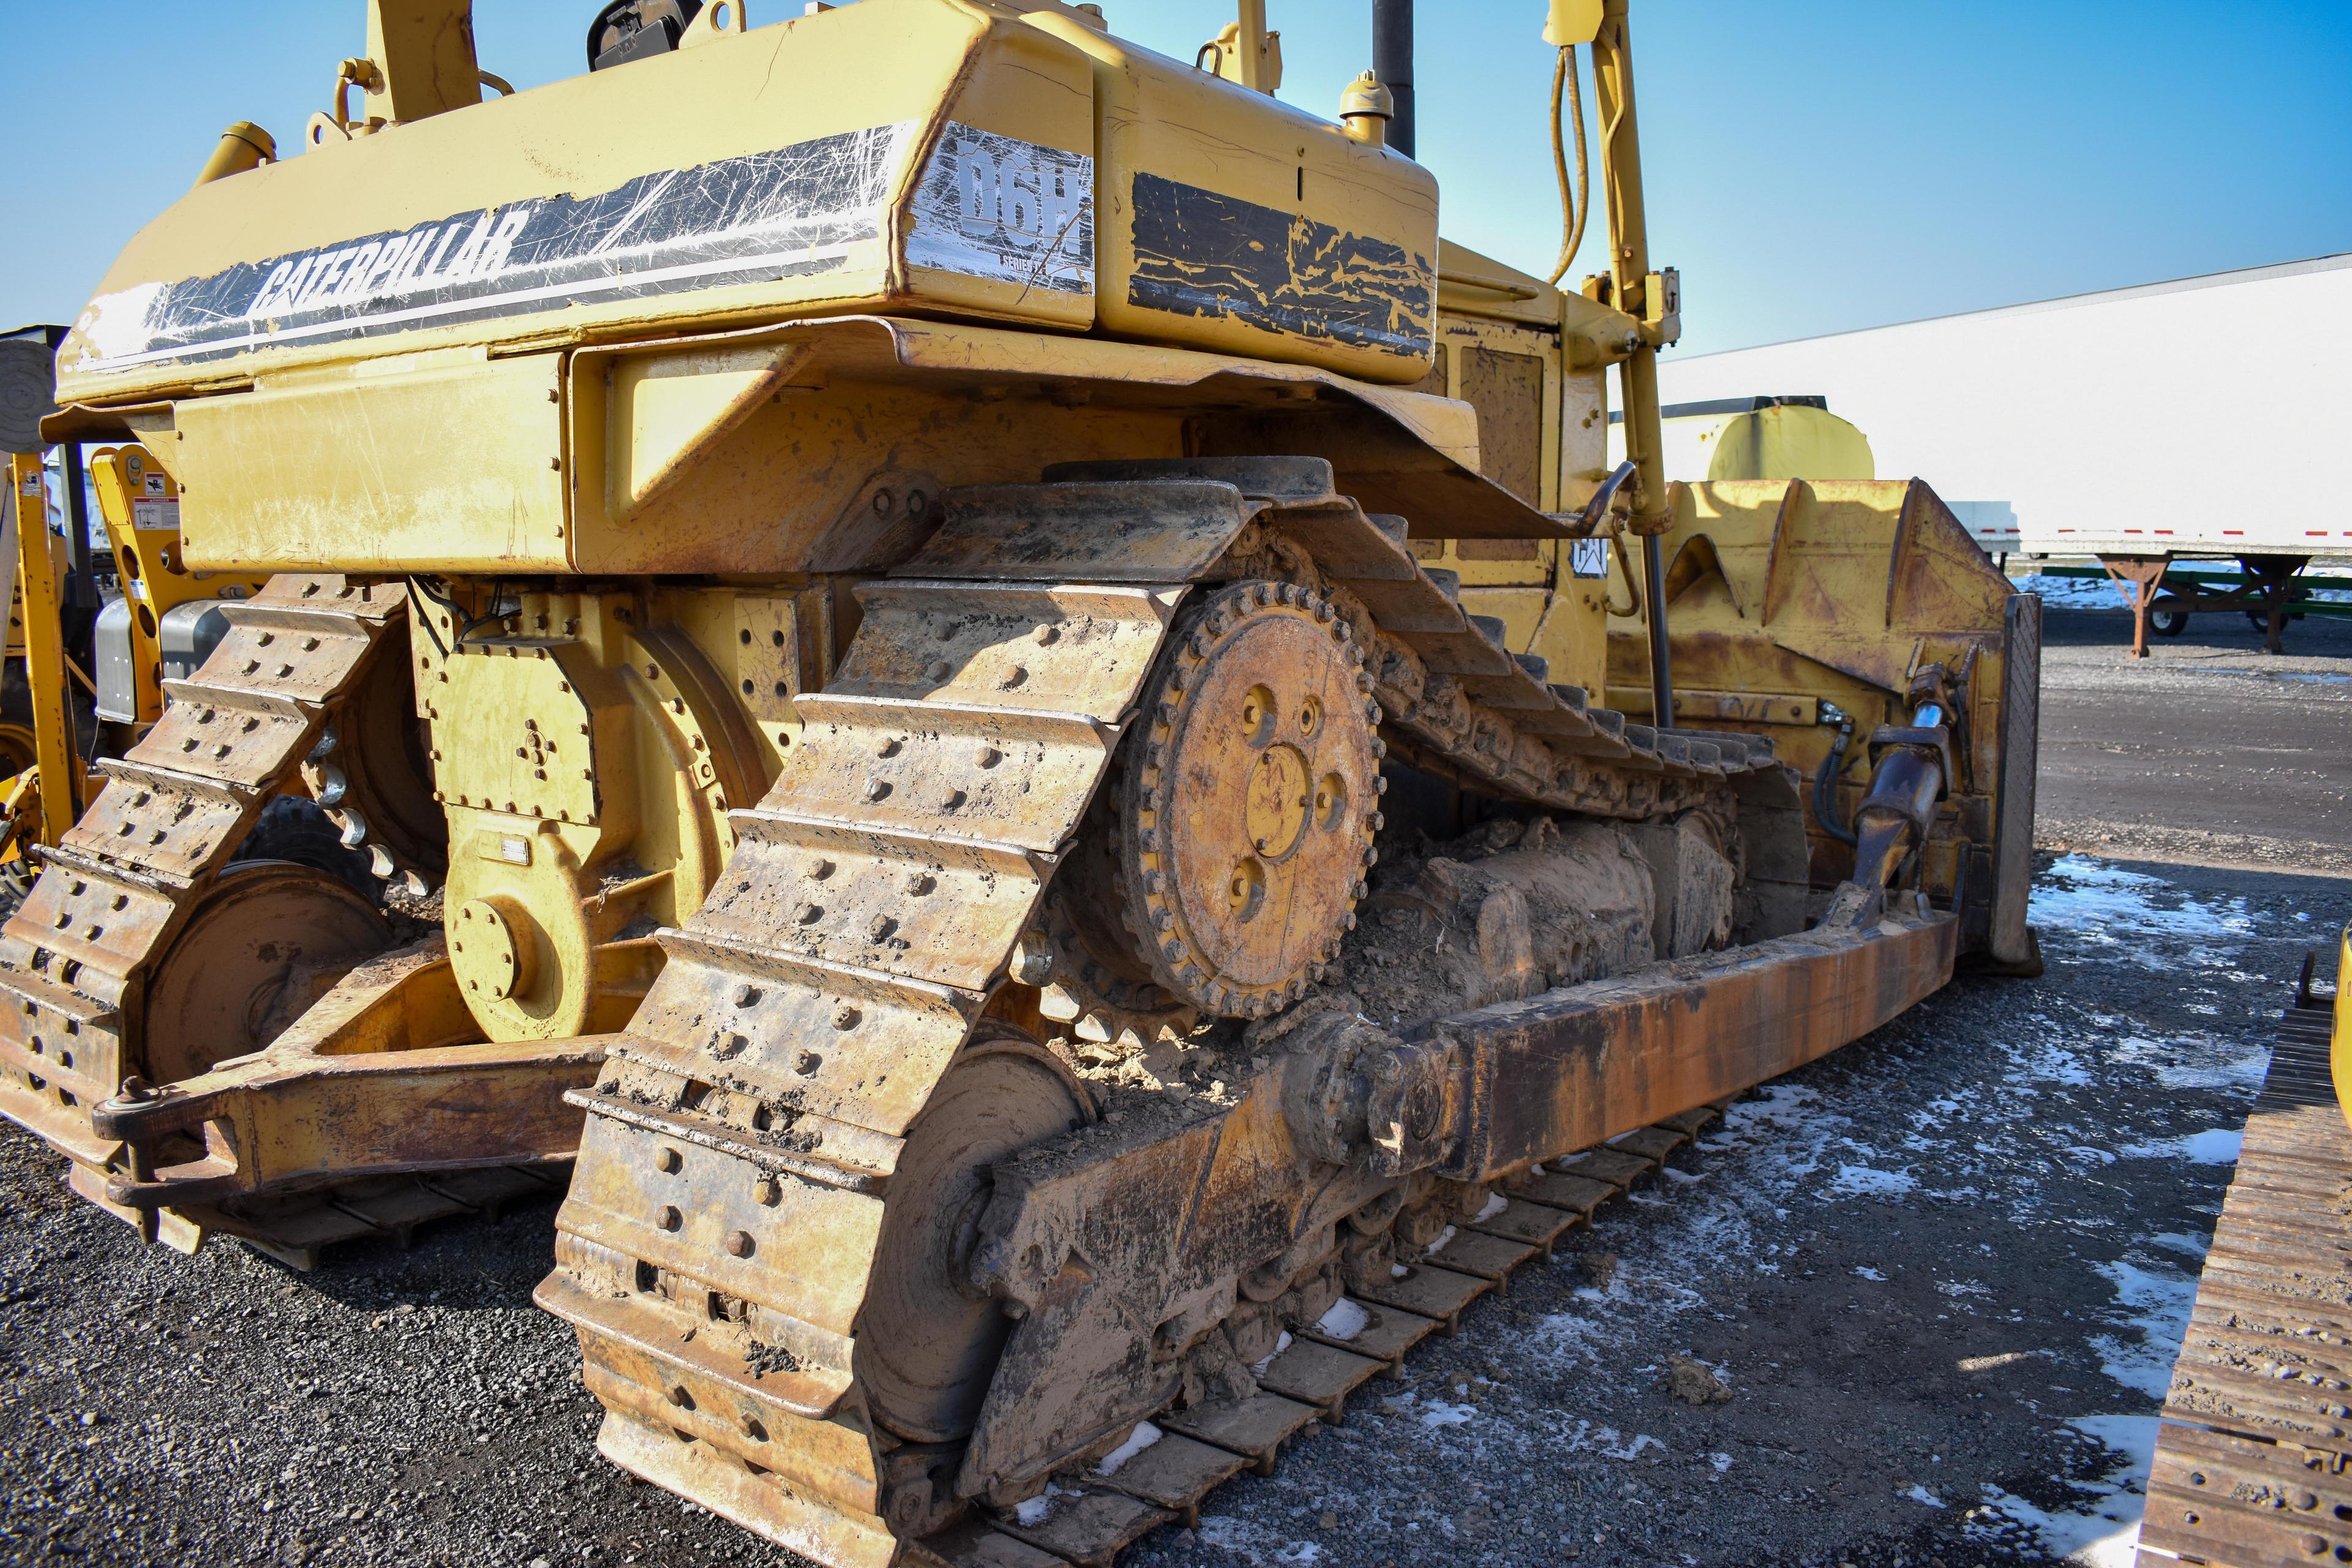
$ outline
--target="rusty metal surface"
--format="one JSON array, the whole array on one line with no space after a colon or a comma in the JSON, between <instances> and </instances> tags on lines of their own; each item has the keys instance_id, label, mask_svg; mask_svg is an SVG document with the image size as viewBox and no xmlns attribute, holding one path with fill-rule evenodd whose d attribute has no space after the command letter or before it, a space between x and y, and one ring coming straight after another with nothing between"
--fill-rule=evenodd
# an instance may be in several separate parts
<instances>
[{"instance_id":1,"label":"rusty metal surface","mask_svg":"<svg viewBox=\"0 0 2352 1568\"><path fill-rule=\"evenodd\" d=\"M1289 1347L1269 1356L1255 1396L1160 1413L1153 1416L1163 1436L1105 1472L1108 1460L1080 1476L1065 1475L1045 1498L1037 1528L997 1518L968 1522L911 1546L915 1561L1049 1568L1062 1562L1101 1562L1108 1521L1131 1521L1132 1512L1099 1499L1112 1492L1139 1499L1191 1523L1213 1489L1247 1468L1270 1475L1284 1448L1326 1425L1344 1424L1349 1397L1381 1375L1399 1376L1413 1348L1435 1333L1452 1333L1460 1307L1499 1283L1425 1264L1405 1269L1406 1279L1351 1288L1346 1297L1362 1323L1345 1336L1306 1329ZM1593 1203L1622 1195L1653 1166L1618 1184L1598 1184L1598 1196L1575 1192L1573 1208L1553 1208L1528 1194L1546 1193L1540 1177L1520 1181L1510 1206L1545 1209L1563 1228L1585 1223ZM1703 1106L1657 1131L1685 1139L1719 1113L1719 1106ZM1053 1545L1055 1554L1006 1555L1004 1544L1016 1537L1029 1551ZM1392 1304L1402 1295L1437 1304L1429 1316ZM1521 1262L1538 1255L1533 1247L1517 1251Z\"/></svg>"},{"instance_id":2,"label":"rusty metal surface","mask_svg":"<svg viewBox=\"0 0 2352 1568\"><path fill-rule=\"evenodd\" d=\"M2352 1560L2352 1137L2329 1075L2332 1017L2325 1002L2308 1002L2284 1014L2263 1091L2248 1115L2236 1173L2224 1201L2162 1414L2140 1539L2143 1566L2184 1559L2238 1568Z\"/></svg>"},{"instance_id":3,"label":"rusty metal surface","mask_svg":"<svg viewBox=\"0 0 2352 1568\"><path fill-rule=\"evenodd\" d=\"M1208 595L1178 624L1179 643L1145 695L1146 723L1123 782L1111 898L1124 903L1129 930L1161 933L1142 956L1160 987L1181 1001L1224 1016L1262 1016L1302 997L1311 973L1335 956L1361 891L1381 816L1379 718L1359 647L1328 602L1292 584L1258 582Z\"/></svg>"},{"instance_id":4,"label":"rusty metal surface","mask_svg":"<svg viewBox=\"0 0 2352 1568\"><path fill-rule=\"evenodd\" d=\"M1797 1068L1866 1033L1939 988L1948 980L1957 950L1957 925L1949 918L1916 912L1860 930L1821 930L1690 959L1444 1021L1429 1031L1457 1042L1456 1097L1465 1133L1444 1173L1474 1181L1599 1141ZM1564 1167L1571 1173L1613 1179L1603 1160L1655 1165L1657 1140L1642 1138Z\"/></svg>"},{"instance_id":5,"label":"rusty metal surface","mask_svg":"<svg viewBox=\"0 0 2352 1568\"><path fill-rule=\"evenodd\" d=\"M193 1247L207 1230L236 1235L302 1268L336 1241L405 1234L416 1225L547 1190L539 1177L499 1167L567 1161L577 1142L579 1115L561 1097L594 1075L601 1040L481 1046L438 944L378 958L391 940L374 907L333 877L286 862L232 862L264 803L312 755L354 694L397 679L404 589L330 576L277 576L251 601L223 603L232 630L194 679L168 683L171 704L129 756L106 765L106 788L68 835L0 942L0 1108L71 1157L73 1189L154 1237ZM381 700L346 722L383 721Z\"/></svg>"}]
</instances>

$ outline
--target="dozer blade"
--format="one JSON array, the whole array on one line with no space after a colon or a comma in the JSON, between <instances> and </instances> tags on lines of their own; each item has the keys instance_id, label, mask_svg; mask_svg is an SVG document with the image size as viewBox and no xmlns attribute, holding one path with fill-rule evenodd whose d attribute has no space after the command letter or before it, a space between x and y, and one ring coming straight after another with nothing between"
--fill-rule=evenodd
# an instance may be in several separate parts
<instances>
[{"instance_id":1,"label":"dozer blade","mask_svg":"<svg viewBox=\"0 0 2352 1568\"><path fill-rule=\"evenodd\" d=\"M2018 593L1926 483L1911 482L1747 480L1675 485L1672 530L1644 546L1664 550L1664 607L1677 725L1722 728L1770 737L1777 755L1807 780L1805 805L1813 885L1826 889L1853 873L1853 850L1835 829L1850 819L1870 783L1869 727L1907 722L1907 683L1915 668L1974 654L1967 759L1924 855L1924 886L1941 901L1963 900L1962 950L2015 968L2038 962L2025 916L2031 879L2041 638L2040 599ZM1646 606L1609 637L1609 698L1613 705L1647 716L1651 706ZM1836 745L1835 775L1813 785ZM1855 743L1839 746L1841 714Z\"/></svg>"}]
</instances>

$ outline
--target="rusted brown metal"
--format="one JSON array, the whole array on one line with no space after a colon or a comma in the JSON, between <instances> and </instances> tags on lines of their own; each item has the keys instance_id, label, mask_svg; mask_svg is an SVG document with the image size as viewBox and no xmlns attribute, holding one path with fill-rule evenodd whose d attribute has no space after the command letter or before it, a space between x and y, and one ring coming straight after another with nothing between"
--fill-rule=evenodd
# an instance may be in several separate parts
<instances>
[{"instance_id":1,"label":"rusted brown metal","mask_svg":"<svg viewBox=\"0 0 2352 1568\"><path fill-rule=\"evenodd\" d=\"M2140 1537L2142 1568L2179 1559L2238 1568L2352 1560L2352 1242L2345 1233L2345 1194L2352 1190L2352 1137L2329 1073L2333 1017L2328 1002L2302 997L2283 1015L2263 1090L2247 1117L2236 1174L2224 1201L2161 1416Z\"/></svg>"},{"instance_id":2,"label":"rusted brown metal","mask_svg":"<svg viewBox=\"0 0 2352 1568\"><path fill-rule=\"evenodd\" d=\"M2129 656L2137 659L2147 657L2147 635L2155 601L2170 563L2168 557L2102 557L2100 563L2133 613L2134 634Z\"/></svg>"},{"instance_id":3,"label":"rusted brown metal","mask_svg":"<svg viewBox=\"0 0 2352 1568\"><path fill-rule=\"evenodd\" d=\"M1352 1287L1323 1323L1302 1329L1289 1347L1269 1355L1256 1381L1261 1391L1240 1399L1162 1412L1103 1460L1082 1472L1063 1475L1020 1516L966 1521L907 1547L910 1561L992 1568L1049 1568L1065 1562L1098 1562L1147 1517L1104 1493L1141 1500L1191 1524L1214 1488L1246 1468L1270 1474L1284 1447L1312 1434L1319 1424L1344 1422L1347 1396L1382 1373L1396 1375L1415 1346L1441 1330L1452 1331L1451 1314L1429 1317L1381 1302L1391 1291ZM1383 1283L1475 1297L1495 1283L1424 1263L1402 1270L1404 1279ZM1663 1141L1685 1141L1721 1112L1719 1104L1697 1107L1652 1130ZM1622 1194L1625 1186L1585 1183L1592 1191L1573 1190L1573 1208L1550 1210L1570 1225L1583 1222L1592 1204ZM1549 1193L1543 1177L1521 1178L1512 1208L1543 1208L1528 1193Z\"/></svg>"}]
</instances>

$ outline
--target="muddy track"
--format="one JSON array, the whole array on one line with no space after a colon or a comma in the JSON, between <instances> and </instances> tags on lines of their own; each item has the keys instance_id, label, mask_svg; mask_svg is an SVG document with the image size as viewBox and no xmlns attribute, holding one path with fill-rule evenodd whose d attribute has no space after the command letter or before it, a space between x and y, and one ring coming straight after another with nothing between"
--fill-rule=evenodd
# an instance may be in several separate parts
<instances>
[{"instance_id":1,"label":"muddy track","mask_svg":"<svg viewBox=\"0 0 2352 1568\"><path fill-rule=\"evenodd\" d=\"M1255 495L1192 480L1076 472L950 498L950 522L900 577L866 586L861 626L829 687L799 700L804 734L767 798L733 816L738 845L721 884L684 929L661 932L667 963L594 1089L575 1098L591 1113L542 1303L579 1328L588 1384L609 1410L599 1445L609 1457L779 1542L835 1563L882 1562L952 1515L964 1436L995 1359L985 1347L993 1305L956 1299L940 1268L894 1263L903 1229L961 1198L899 1188L926 1157L914 1124L1024 958L1044 890L1073 844L1171 630L1204 655L1227 613L1295 614L1359 657L1357 688L1385 740L1496 795L1558 811L1640 821L1728 801L1728 780L1776 765L1760 742L1656 734L1549 682L1541 660L1514 656L1411 555L1401 520L1368 518L1315 464ZM1243 1403L1229 1427L1167 1418L1180 1436L1136 1473L1182 1503L1324 1414L1385 1362L1308 1341L1278 1374L1292 1391ZM1523 1194L1452 1240L1444 1258L1368 1292L1404 1347L1549 1242L1611 1189L1561 1177L1558 1203ZM1158 1501L1107 1491L1048 1539L1090 1561L1168 1516ZM981 1350L908 1368L896 1345L938 1338L949 1320ZM1193 582L1237 580L1203 625L1179 616ZM1184 984L1189 952L1171 938L1162 981ZM1106 536L1111 518L1150 519L1147 539ZM1631 1180L1650 1155L1596 1153ZM1007 559L1034 564L1033 582L994 577ZM1087 566L1115 563L1124 582L1083 582ZM1251 995L1225 1010L1262 1014L1276 998ZM1053 1058L1033 1052L1034 1082L1050 1084ZM1319 1268L1323 1315L1339 1266ZM899 1278L923 1306L887 1299ZM1017 1071L1001 1041L992 1072Z\"/></svg>"}]
</instances>

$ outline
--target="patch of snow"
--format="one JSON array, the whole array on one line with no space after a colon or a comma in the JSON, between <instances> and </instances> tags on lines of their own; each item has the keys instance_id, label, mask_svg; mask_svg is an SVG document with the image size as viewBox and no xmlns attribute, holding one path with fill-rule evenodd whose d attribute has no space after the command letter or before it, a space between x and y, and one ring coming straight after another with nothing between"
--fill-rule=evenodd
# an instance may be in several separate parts
<instances>
[{"instance_id":1,"label":"patch of snow","mask_svg":"<svg viewBox=\"0 0 2352 1568\"><path fill-rule=\"evenodd\" d=\"M2153 1416L2100 1415L2074 1418L2066 1424L2106 1447L2120 1460L2099 1481L2070 1483L2086 1498L2078 1507L2051 1512L1990 1485L1984 1490L1985 1510L1967 1528L1979 1536L2027 1533L2046 1555L2087 1568L2131 1568L2137 1557L2137 1538L2145 1504L2144 1489L2156 1442L2157 1419Z\"/></svg>"},{"instance_id":2,"label":"patch of snow","mask_svg":"<svg viewBox=\"0 0 2352 1568\"><path fill-rule=\"evenodd\" d=\"M1945 1509L1948 1505L1922 1485L1915 1483L1898 1495L1934 1509Z\"/></svg>"},{"instance_id":3,"label":"patch of snow","mask_svg":"<svg viewBox=\"0 0 2352 1568\"><path fill-rule=\"evenodd\" d=\"M1857 1266L1853 1270L1854 1274L1864 1279L1883 1283L1888 1277L1877 1268L1866 1266Z\"/></svg>"},{"instance_id":4,"label":"patch of snow","mask_svg":"<svg viewBox=\"0 0 2352 1568\"><path fill-rule=\"evenodd\" d=\"M1441 1401L1433 1400L1421 1411L1420 1421L1424 1427L1433 1429L1445 1426L1465 1425L1477 1415L1475 1407L1470 1404L1450 1405Z\"/></svg>"},{"instance_id":5,"label":"patch of snow","mask_svg":"<svg viewBox=\"0 0 2352 1568\"><path fill-rule=\"evenodd\" d=\"M2036 880L2030 900L2029 917L2036 922L2066 931L2070 944L2100 950L2153 969L2177 968L2179 955L2163 950L2149 938L2246 939L2256 931L2242 899L2232 900L2227 910L2179 893L2160 878L2127 870L2087 856L2070 854L2060 858ZM2160 907L2154 897L2159 893L2181 898L2178 908Z\"/></svg>"},{"instance_id":6,"label":"patch of snow","mask_svg":"<svg viewBox=\"0 0 2352 1568\"><path fill-rule=\"evenodd\" d=\"M1905 1171L1881 1171L1864 1164L1841 1164L1831 1192L1841 1196L1900 1196L1911 1193L1918 1185L1916 1177Z\"/></svg>"},{"instance_id":7,"label":"patch of snow","mask_svg":"<svg viewBox=\"0 0 2352 1568\"><path fill-rule=\"evenodd\" d=\"M2130 606L2111 578L2084 579L2052 576L2038 572L2012 579L2012 591L2039 595L2046 607L2078 609L2123 609Z\"/></svg>"},{"instance_id":8,"label":"patch of snow","mask_svg":"<svg viewBox=\"0 0 2352 1568\"><path fill-rule=\"evenodd\" d=\"M1042 1493L1015 1504L1016 1520L1024 1526L1034 1527L1045 1524L1053 1510L1055 1499L1082 1496L1081 1492L1067 1490L1049 1481Z\"/></svg>"},{"instance_id":9,"label":"patch of snow","mask_svg":"<svg viewBox=\"0 0 2352 1568\"><path fill-rule=\"evenodd\" d=\"M2171 1373L2195 1298L2196 1279L2159 1263L2148 1268L2125 1258L2096 1267L2115 1289L2116 1309L2109 1320L2126 1331L2137 1331L2137 1342L2115 1335L2095 1335L2085 1342L2102 1360L2102 1372L2117 1383L2161 1402L2168 1389Z\"/></svg>"},{"instance_id":10,"label":"patch of snow","mask_svg":"<svg viewBox=\"0 0 2352 1568\"><path fill-rule=\"evenodd\" d=\"M1719 1475L1727 1471L1734 1462L1733 1456L1727 1453L1717 1452L1707 1455L1708 1462L1715 1472Z\"/></svg>"},{"instance_id":11,"label":"patch of snow","mask_svg":"<svg viewBox=\"0 0 2352 1568\"><path fill-rule=\"evenodd\" d=\"M1655 1448L1664 1454L1666 1446L1660 1440L1647 1434L1635 1434L1629 1441L1618 1446L1605 1447L1601 1450L1606 1457L1624 1461L1635 1460L1647 1448ZM1605 1427L1601 1436L1614 1436Z\"/></svg>"},{"instance_id":12,"label":"patch of snow","mask_svg":"<svg viewBox=\"0 0 2352 1568\"><path fill-rule=\"evenodd\" d=\"M2166 1088L2177 1089L2234 1089L2250 1096L2259 1091L2270 1067L2270 1052L2266 1047L2243 1055L2243 1041L2205 1035L2182 1036L2158 1040L2130 1034L2109 1047L2108 1059L2149 1069Z\"/></svg>"},{"instance_id":13,"label":"patch of snow","mask_svg":"<svg viewBox=\"0 0 2352 1568\"><path fill-rule=\"evenodd\" d=\"M1343 1296L1337 1300L1317 1322L1317 1330L1331 1338L1341 1341L1352 1341L1370 1321L1369 1310L1352 1300Z\"/></svg>"},{"instance_id":14,"label":"patch of snow","mask_svg":"<svg viewBox=\"0 0 2352 1568\"><path fill-rule=\"evenodd\" d=\"M1453 1240L1457 1233L1457 1227L1448 1224L1437 1237L1424 1248L1424 1256L1433 1255Z\"/></svg>"},{"instance_id":15,"label":"patch of snow","mask_svg":"<svg viewBox=\"0 0 2352 1568\"><path fill-rule=\"evenodd\" d=\"M1160 1428L1147 1421L1137 1425L1124 1443L1097 1463L1094 1473L1107 1478L1116 1474L1129 1460L1160 1440L1163 1434Z\"/></svg>"},{"instance_id":16,"label":"patch of snow","mask_svg":"<svg viewBox=\"0 0 2352 1568\"><path fill-rule=\"evenodd\" d=\"M1275 1348L1264 1357L1253 1364L1251 1369L1254 1376L1262 1377L1265 1374L1272 1362L1291 1345L1293 1338L1286 1330L1279 1333Z\"/></svg>"},{"instance_id":17,"label":"patch of snow","mask_svg":"<svg viewBox=\"0 0 2352 1568\"><path fill-rule=\"evenodd\" d=\"M2235 1164L2241 1152L2242 1131L2237 1129L2218 1128L2179 1138L2126 1145L2118 1152L2125 1157L2135 1158L2184 1160L2197 1164Z\"/></svg>"},{"instance_id":18,"label":"patch of snow","mask_svg":"<svg viewBox=\"0 0 2352 1568\"><path fill-rule=\"evenodd\" d=\"M1501 1192L1489 1194L1482 1207L1470 1222L1475 1225L1485 1223L1504 1212L1508 1205L1508 1200Z\"/></svg>"},{"instance_id":19,"label":"patch of snow","mask_svg":"<svg viewBox=\"0 0 2352 1568\"><path fill-rule=\"evenodd\" d=\"M1411 1270L1409 1267L1391 1263L1390 1270L1391 1279L1401 1279L1410 1276Z\"/></svg>"}]
</instances>

